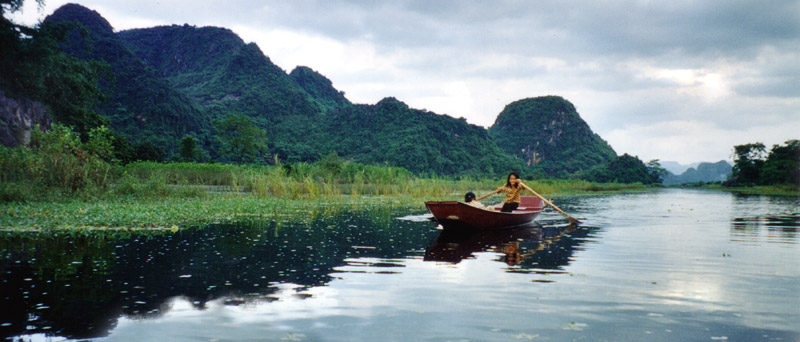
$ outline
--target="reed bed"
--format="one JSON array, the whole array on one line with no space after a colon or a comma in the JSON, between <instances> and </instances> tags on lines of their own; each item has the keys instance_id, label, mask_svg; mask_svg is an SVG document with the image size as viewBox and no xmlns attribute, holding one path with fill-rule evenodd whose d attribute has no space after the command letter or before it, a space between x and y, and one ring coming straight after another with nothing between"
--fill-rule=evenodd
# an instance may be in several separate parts
<instances>
[{"instance_id":1,"label":"reed bed","mask_svg":"<svg viewBox=\"0 0 800 342\"><path fill-rule=\"evenodd\" d=\"M387 207L401 206L410 208L410 212L424 211L424 200L459 200L468 190L484 195L505 183L504 179L481 179L466 177L416 177L404 169L381 166L371 166L348 162L281 165L238 165L179 163L151 163L143 162L116 167L113 183L104 188L94 188L89 196L44 197L36 196L29 200L0 202L0 230L90 229L164 229L171 230L199 225L210 222L234 222L249 218L272 220L300 219L314 216L332 208L355 210L369 206ZM584 192L615 191L646 188L642 186L599 184L575 180L543 180L525 181L543 195L552 196ZM25 183L0 182L2 186L24 185ZM486 203L501 201L500 194Z\"/></svg>"},{"instance_id":2,"label":"reed bed","mask_svg":"<svg viewBox=\"0 0 800 342\"><path fill-rule=\"evenodd\" d=\"M122 171L124 175L117 187L120 193L132 194L137 191L124 191L141 184L147 185L140 189L141 193L165 196L170 191L186 195L196 194L197 189L214 189L220 192L251 195L260 198L306 199L339 197L380 196L398 196L434 199L452 199L461 197L470 190L480 195L490 192L503 185L504 179L479 179L471 177L416 177L404 169L385 166L374 166L340 161L336 163L322 161L313 164L303 163L270 166L184 163L160 163L144 162L127 165ZM551 196L565 194L607 192L645 189L643 184L602 184L579 180L543 179L525 181L541 194Z\"/></svg>"}]
</instances>

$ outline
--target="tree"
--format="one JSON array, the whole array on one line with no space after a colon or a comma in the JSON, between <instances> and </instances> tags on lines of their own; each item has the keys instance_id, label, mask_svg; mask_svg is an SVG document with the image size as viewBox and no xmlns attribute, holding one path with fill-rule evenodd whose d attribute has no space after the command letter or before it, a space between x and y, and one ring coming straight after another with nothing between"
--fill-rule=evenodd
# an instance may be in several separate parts
<instances>
[{"instance_id":1,"label":"tree","mask_svg":"<svg viewBox=\"0 0 800 342\"><path fill-rule=\"evenodd\" d=\"M613 181L621 183L633 183L640 182L644 184L652 184L653 181L646 166L638 157L625 154L619 156L617 160L610 162L608 168L611 172L613 176Z\"/></svg>"},{"instance_id":2,"label":"tree","mask_svg":"<svg viewBox=\"0 0 800 342\"><path fill-rule=\"evenodd\" d=\"M795 184L800 185L800 140L789 140L785 142L785 146L777 145L773 146L763 164L760 174L760 184L768 185L775 184Z\"/></svg>"},{"instance_id":3,"label":"tree","mask_svg":"<svg viewBox=\"0 0 800 342\"><path fill-rule=\"evenodd\" d=\"M316 162L320 165L325 172L325 176L337 177L343 172L344 168L345 160L338 156L338 155L335 151L331 151L326 155ZM333 181L329 179L325 181Z\"/></svg>"},{"instance_id":4,"label":"tree","mask_svg":"<svg viewBox=\"0 0 800 342\"><path fill-rule=\"evenodd\" d=\"M732 178L737 185L755 185L760 183L760 177L762 168L764 164L765 144L758 142L747 144L734 146L734 165L732 171Z\"/></svg>"},{"instance_id":5,"label":"tree","mask_svg":"<svg viewBox=\"0 0 800 342\"><path fill-rule=\"evenodd\" d=\"M101 126L90 129L84 148L89 153L95 155L104 161L109 162L118 162L114 152L114 136L113 131L105 126Z\"/></svg>"},{"instance_id":6,"label":"tree","mask_svg":"<svg viewBox=\"0 0 800 342\"><path fill-rule=\"evenodd\" d=\"M608 163L595 166L587 171L580 171L575 174L575 177L591 181L598 182L633 183L652 184L655 182L652 176L651 170L636 156L631 156L627 154L623 155Z\"/></svg>"},{"instance_id":7,"label":"tree","mask_svg":"<svg viewBox=\"0 0 800 342\"><path fill-rule=\"evenodd\" d=\"M6 13L13 13L21 10L24 0L0 0L0 20L2 20L4 25L7 23L13 26L20 26L14 24L9 20L5 18ZM45 0L35 0L40 10L44 7Z\"/></svg>"},{"instance_id":8,"label":"tree","mask_svg":"<svg viewBox=\"0 0 800 342\"><path fill-rule=\"evenodd\" d=\"M77 28L76 24L66 23L43 23L35 27L28 27L15 24L5 17L6 13L12 13L21 9L24 0L0 0L0 64L0 87L6 90L13 96L24 96L41 102L48 106L52 118L56 121L75 128L78 133L88 133L91 129L106 124L106 120L94 111L94 107L105 97L98 86L98 81L108 75L108 68L106 64L95 61L84 61L68 55L61 51L59 44L66 40L68 34ZM43 6L43 0L37 0L38 5ZM84 35L85 30L78 30Z\"/></svg>"},{"instance_id":9,"label":"tree","mask_svg":"<svg viewBox=\"0 0 800 342\"><path fill-rule=\"evenodd\" d=\"M259 154L267 149L266 142L266 131L256 126L250 117L240 114L228 114L224 120L219 120L215 121L215 125L218 131L218 137L223 145L221 154L230 160L236 162L254 162L257 158Z\"/></svg>"},{"instance_id":10,"label":"tree","mask_svg":"<svg viewBox=\"0 0 800 342\"><path fill-rule=\"evenodd\" d=\"M670 173L660 165L659 159L654 159L649 161L646 165L649 174L653 183L659 183L659 184L663 182L665 177Z\"/></svg>"},{"instance_id":11,"label":"tree","mask_svg":"<svg viewBox=\"0 0 800 342\"><path fill-rule=\"evenodd\" d=\"M164 161L165 157L165 153L163 149L156 145L150 142L142 142L133 146L133 152L135 160L146 161L153 161L160 162Z\"/></svg>"},{"instance_id":12,"label":"tree","mask_svg":"<svg viewBox=\"0 0 800 342\"><path fill-rule=\"evenodd\" d=\"M198 161L201 153L197 145L197 139L190 135L186 135L179 141L179 153L181 161L186 161L191 162Z\"/></svg>"}]
</instances>

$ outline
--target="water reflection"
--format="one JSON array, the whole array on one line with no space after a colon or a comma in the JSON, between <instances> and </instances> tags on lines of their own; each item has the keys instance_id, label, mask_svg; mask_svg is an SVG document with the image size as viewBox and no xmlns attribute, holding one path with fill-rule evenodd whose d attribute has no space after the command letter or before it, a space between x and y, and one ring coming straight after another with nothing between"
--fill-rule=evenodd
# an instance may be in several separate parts
<instances>
[{"instance_id":1,"label":"water reflection","mask_svg":"<svg viewBox=\"0 0 800 342\"><path fill-rule=\"evenodd\" d=\"M0 240L0 278L3 282L0 303L0 337L36 334L74 338L89 338L108 335L121 315L137 318L154 318L163 315L173 297L181 297L198 309L204 309L209 301L222 299L227 306L274 301L282 284L297 284L295 291L301 297L304 289L323 285L330 281L335 268L347 263L347 259L372 258L402 258L412 254L422 255L422 249L436 232L426 223L393 220L397 215L389 209L356 211L344 210L320 215L304 222L272 222L256 221L214 225L172 233L165 232L139 235L124 233L2 233Z\"/></svg>"},{"instance_id":2,"label":"water reflection","mask_svg":"<svg viewBox=\"0 0 800 342\"><path fill-rule=\"evenodd\" d=\"M731 213L735 215L731 219L731 234L734 239L741 241L754 241L764 237L766 242L773 243L788 243L793 244L797 243L800 226L800 197L783 197L748 195L734 195L732 199L732 208Z\"/></svg>"},{"instance_id":3,"label":"water reflection","mask_svg":"<svg viewBox=\"0 0 800 342\"><path fill-rule=\"evenodd\" d=\"M430 243L426 251L424 260L457 263L468 258L473 258L476 253L485 252L491 252L501 254L500 260L510 266L518 266L512 270L517 273L520 269L557 269L568 264L574 249L591 229L578 229L576 225L562 226L543 226L537 223L527 225L506 229L482 230L475 231L459 227L446 227L435 240Z\"/></svg>"},{"instance_id":4,"label":"water reflection","mask_svg":"<svg viewBox=\"0 0 800 342\"><path fill-rule=\"evenodd\" d=\"M122 232L18 233L0 232L0 337L32 340L59 337L82 339L109 336L109 340L320 340L331 341L380 340L390 334L412 340L637 340L658 341L730 339L735 340L798 340L800 333L792 323L797 321L800 246L797 242L799 200L730 195L722 192L665 190L660 192L560 199L560 207L587 220L578 228L566 226L559 214L544 212L533 225L501 230L466 232L449 229L435 231L435 223L421 218L422 209L378 207L364 209L338 208L278 221L250 221L181 231L138 234Z\"/></svg>"},{"instance_id":5,"label":"water reflection","mask_svg":"<svg viewBox=\"0 0 800 342\"><path fill-rule=\"evenodd\" d=\"M115 328L120 316L142 319L160 318L175 304L174 298L196 310L206 310L209 304L230 306L255 305L285 300L287 291L299 299L307 298L309 289L323 286L345 273L399 274L410 258L457 263L478 253L500 253L499 261L511 266L508 272L522 272L533 269L557 269L569 263L572 251L585 231L571 227L531 225L512 229L472 232L453 230L435 231L433 222L416 220L396 220L397 214L388 210L371 210L356 212L345 210L317 216L306 222L275 222L255 221L216 225L173 233L166 231L150 234L73 232L69 233L5 233L0 242L0 277L3 285L0 300L0 330L4 338L23 335L41 334L79 339L106 336Z\"/></svg>"}]
</instances>

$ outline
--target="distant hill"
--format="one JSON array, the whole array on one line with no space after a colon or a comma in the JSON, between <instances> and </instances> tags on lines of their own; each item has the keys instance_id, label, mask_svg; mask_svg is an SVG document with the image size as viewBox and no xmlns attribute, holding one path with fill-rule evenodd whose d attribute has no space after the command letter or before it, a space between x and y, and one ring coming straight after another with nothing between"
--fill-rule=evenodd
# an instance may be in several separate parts
<instances>
[{"instance_id":1,"label":"distant hill","mask_svg":"<svg viewBox=\"0 0 800 342\"><path fill-rule=\"evenodd\" d=\"M563 177L578 171L590 169L594 166L615 160L618 156L609 144L591 130L587 123L580 116L572 103L558 96L546 96L520 100L507 105L489 129L489 134L504 151L523 160L527 166L541 168L547 175Z\"/></svg>"},{"instance_id":2,"label":"distant hill","mask_svg":"<svg viewBox=\"0 0 800 342\"><path fill-rule=\"evenodd\" d=\"M672 161L660 161L660 166L675 175L681 174L690 168L695 168L701 163L693 163L686 165L678 162Z\"/></svg>"},{"instance_id":3,"label":"distant hill","mask_svg":"<svg viewBox=\"0 0 800 342\"><path fill-rule=\"evenodd\" d=\"M726 161L722 160L715 163L699 163L697 168L690 168L678 176L671 173L664 178L663 184L668 185L693 183L702 182L708 182L725 181L731 173L733 167Z\"/></svg>"}]
</instances>

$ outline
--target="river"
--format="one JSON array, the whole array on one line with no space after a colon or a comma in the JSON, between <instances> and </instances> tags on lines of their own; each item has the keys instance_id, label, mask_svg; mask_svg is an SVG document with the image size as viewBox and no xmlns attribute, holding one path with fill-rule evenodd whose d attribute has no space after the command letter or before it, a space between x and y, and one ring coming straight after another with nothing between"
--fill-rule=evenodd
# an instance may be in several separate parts
<instances>
[{"instance_id":1,"label":"river","mask_svg":"<svg viewBox=\"0 0 800 342\"><path fill-rule=\"evenodd\" d=\"M676 341L799 341L800 333L800 198L738 195L719 191L668 189L641 193L555 198L559 207L584 222L573 228L554 211L544 212L533 225L472 234L438 229L422 210L397 207L333 208L299 221L247 221L148 234L121 232L0 232L0 338L28 341L92 340L97 341Z\"/></svg>"}]
</instances>

